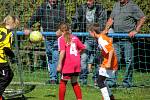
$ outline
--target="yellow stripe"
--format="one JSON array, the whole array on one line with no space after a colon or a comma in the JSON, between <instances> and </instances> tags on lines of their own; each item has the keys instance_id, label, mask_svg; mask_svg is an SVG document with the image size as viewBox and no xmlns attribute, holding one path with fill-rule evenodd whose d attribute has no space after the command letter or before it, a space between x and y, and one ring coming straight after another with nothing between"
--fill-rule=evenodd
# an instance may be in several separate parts
<instances>
[{"instance_id":1,"label":"yellow stripe","mask_svg":"<svg viewBox=\"0 0 150 100\"><path fill-rule=\"evenodd\" d=\"M12 32L6 33L9 31L5 28L0 27L0 38L2 38L3 37L1 33L2 32L6 34L6 38L2 41L0 43L0 63L4 63L7 62L7 59L5 54L4 53L3 49L4 47L8 47L11 48L11 41L10 41L12 34Z\"/></svg>"}]
</instances>

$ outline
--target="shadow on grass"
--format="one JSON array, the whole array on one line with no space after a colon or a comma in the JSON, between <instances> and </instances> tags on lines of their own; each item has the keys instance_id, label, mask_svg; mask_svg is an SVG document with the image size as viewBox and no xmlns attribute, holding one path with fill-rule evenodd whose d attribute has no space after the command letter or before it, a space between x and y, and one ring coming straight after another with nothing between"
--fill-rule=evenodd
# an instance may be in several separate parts
<instances>
[{"instance_id":1,"label":"shadow on grass","mask_svg":"<svg viewBox=\"0 0 150 100\"><path fill-rule=\"evenodd\" d=\"M56 97L56 95L54 94L47 94L49 95L44 95L44 97Z\"/></svg>"},{"instance_id":2,"label":"shadow on grass","mask_svg":"<svg viewBox=\"0 0 150 100\"><path fill-rule=\"evenodd\" d=\"M6 99L7 100L26 100L35 98L37 97L27 97L23 96L21 97L17 97Z\"/></svg>"}]
</instances>

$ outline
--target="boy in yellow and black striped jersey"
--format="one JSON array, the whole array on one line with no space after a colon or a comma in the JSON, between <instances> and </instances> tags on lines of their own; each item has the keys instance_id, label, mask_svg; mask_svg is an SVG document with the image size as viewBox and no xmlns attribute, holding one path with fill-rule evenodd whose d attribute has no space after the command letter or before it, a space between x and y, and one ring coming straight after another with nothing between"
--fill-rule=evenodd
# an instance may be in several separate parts
<instances>
[{"instance_id":1,"label":"boy in yellow and black striped jersey","mask_svg":"<svg viewBox=\"0 0 150 100\"><path fill-rule=\"evenodd\" d=\"M11 51L12 39L12 29L17 28L15 27L19 26L19 19L17 17L8 15L8 16L5 17L3 21L0 25L0 100L3 100L2 95L6 88L10 83L12 79L14 74L9 65L8 60L7 58L10 57L8 58L13 59L15 55L14 54L12 50Z\"/></svg>"}]
</instances>

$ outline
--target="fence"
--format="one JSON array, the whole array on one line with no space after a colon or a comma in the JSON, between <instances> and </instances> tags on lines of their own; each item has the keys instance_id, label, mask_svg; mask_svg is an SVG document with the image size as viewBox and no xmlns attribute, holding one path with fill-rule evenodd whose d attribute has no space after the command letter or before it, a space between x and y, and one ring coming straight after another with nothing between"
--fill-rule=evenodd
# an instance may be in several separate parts
<instances>
[{"instance_id":1,"label":"fence","mask_svg":"<svg viewBox=\"0 0 150 100\"><path fill-rule=\"evenodd\" d=\"M17 56L18 54L20 55L16 58L21 61L20 62L15 64L17 66L13 66L14 71L15 73L15 77L13 80L13 82L20 82L20 80L23 82L38 84L43 84L43 86L48 79L49 79L49 75L48 71L47 64L45 49L45 43L44 41L40 43L36 44L33 44L29 42L29 40L28 36L24 36L23 33L24 32L19 31L18 30L17 35L19 46ZM150 70L149 65L150 67L149 57L150 59L150 51L149 47L150 43L149 38L150 40L150 35L148 34L137 34L135 38L133 39L134 53L134 70L133 79L134 85L138 86L145 85L149 85L150 79L149 81L150 73L149 75ZM121 82L123 78L125 70L125 63L123 58L119 64L118 79L118 84L121 84ZM117 39L124 37L122 38L126 38L129 36L126 34L122 34L110 33L109 36L114 38L114 40ZM82 36L82 38L86 36L87 38L88 34L89 33L76 32L72 33L78 36ZM51 37L54 37L55 32L43 32L43 35ZM25 38L20 40L19 39L20 35L21 36ZM88 84L94 84L90 80ZM17 51L17 49L15 46L14 51ZM96 49L97 48L93 48L94 52Z\"/></svg>"},{"instance_id":2,"label":"fence","mask_svg":"<svg viewBox=\"0 0 150 100\"><path fill-rule=\"evenodd\" d=\"M42 16L40 20L36 21L37 16L41 16L41 13L36 15L35 12L39 5L43 4L43 1L49 1L47 0L0 0L0 4L2 5L0 11L1 15L0 16L0 20L2 20L6 15L11 14L19 16L19 17L21 21L21 27L22 28L18 29L17 34L15 34L15 40L13 49L16 55L16 58L17 62L15 63L10 63L15 75L14 76L12 84L15 83L19 83L22 89L24 86L24 84L40 84L44 85L47 80L49 80L49 74L46 54L45 49L45 43L43 40L41 43L35 44L29 42L29 36L25 36L22 31L23 30L26 23L30 24L29 26L35 22L35 24L31 26L33 30L40 30L40 25L43 26L43 31L55 31L55 29L53 28L49 28L49 25L53 25L53 27L56 26L54 22L55 18L58 25L61 16L57 14L57 10L56 13L52 13L50 18L49 13L45 12L47 14L44 16ZM149 60L150 56L150 34L137 34L135 38L131 40L133 44L134 48L134 65L133 84L137 86L150 86L150 73L149 75L150 69L150 64ZM57 0L60 5L63 1L66 8L66 16L68 20L69 24L71 24L77 8L79 8L79 5L84 3L87 1L85 0ZM141 30L141 33L149 33L150 31L149 27L150 23L149 10L148 6L149 4L148 0L140 1L138 0L134 0L140 7L147 17L147 20ZM103 16L107 20L109 15L110 15L112 7L116 0L95 0L98 2L103 3L105 10L107 14ZM120 63L119 64L119 68L117 82L121 85L124 77L125 69L125 60L123 55L122 53L122 58ZM76 30L73 30L75 35L79 36L83 42L88 35L88 33L84 32L78 32L80 28L85 31L87 29L84 27L78 26ZM119 34L111 33L113 34L109 34L109 36L114 38L114 41L118 41L121 38L128 38L128 34ZM52 37L51 39L52 41L56 37L54 32L43 32L43 35L47 36ZM93 72L89 74L89 79L88 84L93 85L92 77L95 72L95 68L94 66ZM35 20L29 21L30 17L34 14ZM83 18L78 18L82 21L79 21L80 25L84 23L82 19ZM105 24L104 20L98 21L103 23L99 24L102 26L101 24ZM92 52L96 52L96 48L94 47ZM98 15L98 19L103 19L100 15L100 18ZM97 65L97 60L95 60L95 64L93 65ZM81 13L81 17L83 15L86 13ZM59 11L63 10L58 7ZM49 11L51 10L49 9L45 9ZM79 9L79 11L83 11L81 10ZM44 27L46 24L46 28ZM87 16L90 17L91 19L91 16Z\"/></svg>"}]
</instances>

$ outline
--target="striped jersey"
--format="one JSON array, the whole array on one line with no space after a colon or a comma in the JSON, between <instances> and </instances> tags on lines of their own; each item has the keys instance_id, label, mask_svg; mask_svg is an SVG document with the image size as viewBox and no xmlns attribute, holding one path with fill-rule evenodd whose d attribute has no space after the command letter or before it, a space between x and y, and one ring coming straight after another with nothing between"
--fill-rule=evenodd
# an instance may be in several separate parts
<instances>
[{"instance_id":1,"label":"striped jersey","mask_svg":"<svg viewBox=\"0 0 150 100\"><path fill-rule=\"evenodd\" d=\"M98 44L99 46L102 51L103 61L101 67L105 68L106 65L108 61L109 53L113 48L113 46L112 39L107 36L103 34L100 34L98 40ZM109 69L116 70L118 69L118 64L117 57L115 52L114 50L113 56L111 62L111 68Z\"/></svg>"},{"instance_id":2,"label":"striped jersey","mask_svg":"<svg viewBox=\"0 0 150 100\"><path fill-rule=\"evenodd\" d=\"M11 48L12 38L12 34L11 30L7 29L8 28L2 27L0 25L0 63L6 63L7 61L7 59L3 49L5 47Z\"/></svg>"}]
</instances>

